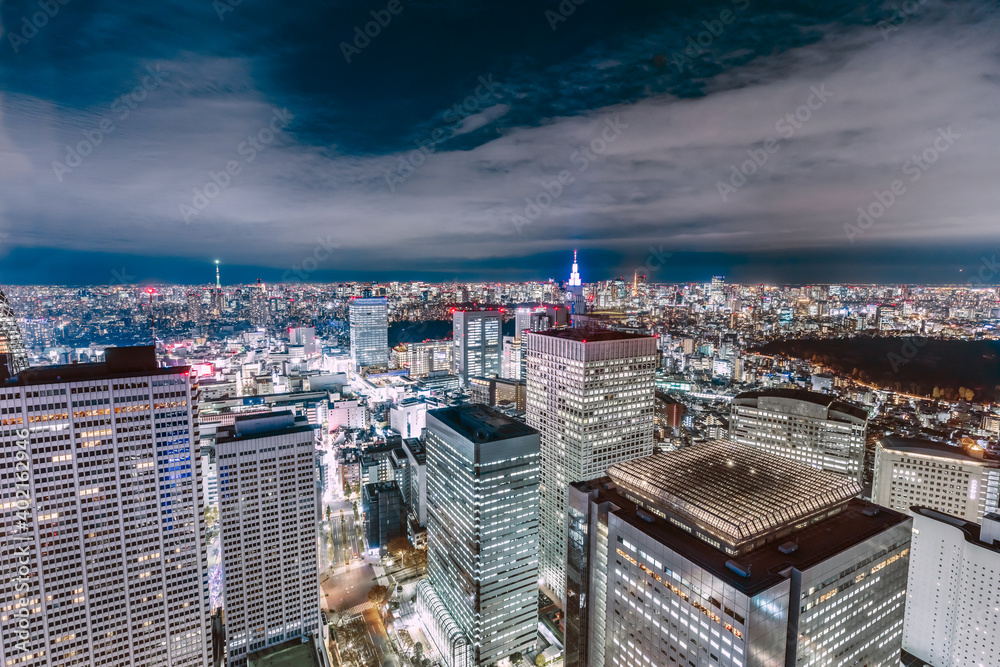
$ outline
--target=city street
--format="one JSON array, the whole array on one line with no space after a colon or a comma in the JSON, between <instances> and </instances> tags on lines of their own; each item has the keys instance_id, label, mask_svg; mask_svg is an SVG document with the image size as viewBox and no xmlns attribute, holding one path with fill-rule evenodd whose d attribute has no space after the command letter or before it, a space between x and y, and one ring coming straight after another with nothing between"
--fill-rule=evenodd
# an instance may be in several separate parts
<instances>
[{"instance_id":1,"label":"city street","mask_svg":"<svg viewBox=\"0 0 1000 667\"><path fill-rule=\"evenodd\" d=\"M367 601L367 593L375 583L374 579L375 575L373 568L369 565L360 561L354 561L345 572L345 566L338 566L331 577L328 570L321 575L321 583L328 609L343 612Z\"/></svg>"}]
</instances>

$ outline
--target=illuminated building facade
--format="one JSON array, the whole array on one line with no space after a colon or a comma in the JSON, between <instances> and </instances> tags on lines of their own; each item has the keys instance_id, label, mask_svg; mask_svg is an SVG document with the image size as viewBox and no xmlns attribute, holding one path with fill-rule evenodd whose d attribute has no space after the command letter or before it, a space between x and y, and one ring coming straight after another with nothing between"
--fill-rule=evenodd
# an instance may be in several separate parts
<instances>
[{"instance_id":1,"label":"illuminated building facade","mask_svg":"<svg viewBox=\"0 0 1000 667\"><path fill-rule=\"evenodd\" d=\"M388 342L388 306L386 297L377 297L373 298L353 298L349 303L350 337L352 363L356 369L371 367L387 367L389 351Z\"/></svg>"},{"instance_id":2,"label":"illuminated building facade","mask_svg":"<svg viewBox=\"0 0 1000 667\"><path fill-rule=\"evenodd\" d=\"M397 368L408 369L410 378L422 378L436 372L451 372L453 368L453 361L454 345L452 340L432 341L414 342L403 344L393 349L393 353Z\"/></svg>"},{"instance_id":3,"label":"illuminated building facade","mask_svg":"<svg viewBox=\"0 0 1000 667\"><path fill-rule=\"evenodd\" d=\"M6 374L15 375L28 367L28 359L23 337L13 310L4 293L0 290L0 355L7 355L6 362L9 366L6 370Z\"/></svg>"},{"instance_id":4,"label":"illuminated building facade","mask_svg":"<svg viewBox=\"0 0 1000 667\"><path fill-rule=\"evenodd\" d=\"M250 654L298 637L316 637L320 631L320 615L317 540L317 500L314 431L305 419L296 419L291 412L285 411L237 417L233 425L218 428L216 447L219 481L219 508L221 553L223 566L228 667L245 667Z\"/></svg>"},{"instance_id":5,"label":"illuminated building facade","mask_svg":"<svg viewBox=\"0 0 1000 667\"><path fill-rule=\"evenodd\" d=\"M541 487L541 534L540 573L547 592L561 605L565 589L566 533L566 496L568 483L600 477L612 464L651 454L653 450L654 402L654 379L657 355L656 338L620 332L577 329L560 329L527 334L528 354L526 422L541 433L542 470Z\"/></svg>"},{"instance_id":6,"label":"illuminated building facade","mask_svg":"<svg viewBox=\"0 0 1000 667\"><path fill-rule=\"evenodd\" d=\"M899 665L912 519L900 513L857 500L860 485L852 480L728 441L713 441L612 466L606 477L570 485L570 547L567 566L566 667L699 666L849 665L894 666Z\"/></svg>"},{"instance_id":7,"label":"illuminated building facade","mask_svg":"<svg viewBox=\"0 0 1000 667\"><path fill-rule=\"evenodd\" d=\"M4 575L0 588L0 665L24 667L130 667L134 665L170 667L205 667L212 657L207 555L196 420L198 391L186 367L157 368L153 347L107 348L104 362L32 368L21 372L17 380L0 383L0 470L6 471L0 483L0 561Z\"/></svg>"},{"instance_id":8,"label":"illuminated building facade","mask_svg":"<svg viewBox=\"0 0 1000 667\"><path fill-rule=\"evenodd\" d=\"M921 506L975 523L980 523L985 514L997 511L1000 492L1000 461L987 458L983 449L975 445L963 448L936 442L890 436L882 439L876 446L872 500L881 505L905 512L914 506Z\"/></svg>"},{"instance_id":9,"label":"illuminated building facade","mask_svg":"<svg viewBox=\"0 0 1000 667\"><path fill-rule=\"evenodd\" d=\"M428 576L418 589L419 606L431 639L449 667L482 667L517 653L527 653L535 648L538 619L538 538L539 437L537 431L486 406L476 404L427 412L426 475Z\"/></svg>"},{"instance_id":10,"label":"illuminated building facade","mask_svg":"<svg viewBox=\"0 0 1000 667\"><path fill-rule=\"evenodd\" d=\"M502 340L502 311L496 310L462 311L453 312L454 375L459 376L464 386L470 377L487 377L499 375L501 370Z\"/></svg>"},{"instance_id":11,"label":"illuminated building facade","mask_svg":"<svg viewBox=\"0 0 1000 667\"><path fill-rule=\"evenodd\" d=\"M988 514L981 519L982 526L929 508L914 507L912 549L903 642L904 650L923 661L939 667L1000 667L1000 649L996 646L1000 633L1000 588L997 583L1000 572L1000 514Z\"/></svg>"},{"instance_id":12,"label":"illuminated building facade","mask_svg":"<svg viewBox=\"0 0 1000 667\"><path fill-rule=\"evenodd\" d=\"M741 393L732 400L729 438L741 444L755 446L769 452L825 470L836 472L862 482L868 414L863 408L835 399L828 395L797 389L773 389Z\"/></svg>"}]
</instances>

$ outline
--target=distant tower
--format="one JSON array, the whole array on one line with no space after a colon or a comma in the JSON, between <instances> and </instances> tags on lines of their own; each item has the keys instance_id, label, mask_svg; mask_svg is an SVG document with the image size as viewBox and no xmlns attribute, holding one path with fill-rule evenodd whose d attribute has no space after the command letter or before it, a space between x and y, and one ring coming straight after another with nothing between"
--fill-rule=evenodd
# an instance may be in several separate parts
<instances>
[{"instance_id":1,"label":"distant tower","mask_svg":"<svg viewBox=\"0 0 1000 667\"><path fill-rule=\"evenodd\" d=\"M4 293L0 290L0 355L8 355L10 375L15 375L28 367L28 356L21 332L18 326L16 317L13 310Z\"/></svg>"},{"instance_id":2,"label":"distant tower","mask_svg":"<svg viewBox=\"0 0 1000 667\"><path fill-rule=\"evenodd\" d=\"M216 283L216 288L221 289L220 277L219 260L215 260Z\"/></svg>"},{"instance_id":3,"label":"distant tower","mask_svg":"<svg viewBox=\"0 0 1000 667\"><path fill-rule=\"evenodd\" d=\"M583 292L583 288L577 260L577 251L574 249L574 258L571 273L567 287L566 301L571 313L574 318L579 315L585 314L586 310L586 304Z\"/></svg>"}]
</instances>

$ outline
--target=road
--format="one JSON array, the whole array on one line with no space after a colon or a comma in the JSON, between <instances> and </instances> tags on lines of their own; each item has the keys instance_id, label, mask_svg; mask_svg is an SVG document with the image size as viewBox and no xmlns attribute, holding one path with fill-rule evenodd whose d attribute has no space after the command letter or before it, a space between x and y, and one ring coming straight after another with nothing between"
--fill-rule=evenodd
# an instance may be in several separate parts
<instances>
[{"instance_id":1,"label":"road","mask_svg":"<svg viewBox=\"0 0 1000 667\"><path fill-rule=\"evenodd\" d=\"M364 611L364 618L370 639L376 650L377 660L377 664L382 665L386 663L387 656L394 654L385 629L378 612L375 608L370 608Z\"/></svg>"}]
</instances>

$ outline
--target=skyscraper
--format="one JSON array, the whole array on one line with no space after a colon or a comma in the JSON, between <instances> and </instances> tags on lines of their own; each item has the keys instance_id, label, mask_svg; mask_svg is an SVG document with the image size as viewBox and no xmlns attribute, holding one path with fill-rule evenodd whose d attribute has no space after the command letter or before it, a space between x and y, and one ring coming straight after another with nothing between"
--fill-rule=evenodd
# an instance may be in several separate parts
<instances>
[{"instance_id":1,"label":"skyscraper","mask_svg":"<svg viewBox=\"0 0 1000 667\"><path fill-rule=\"evenodd\" d=\"M912 523L908 516L858 500L860 485L854 480L729 441L712 441L611 466L607 477L570 485L570 534L566 618L566 667L699 666L899 665Z\"/></svg>"},{"instance_id":2,"label":"skyscraper","mask_svg":"<svg viewBox=\"0 0 1000 667\"><path fill-rule=\"evenodd\" d=\"M981 519L982 525L924 507L913 507L913 533L903 641L903 649L931 665L955 667L973 666L1000 667L1000 651L996 645L1000 633L1000 587L997 583L1000 572L1000 514L988 514Z\"/></svg>"},{"instance_id":3,"label":"skyscraper","mask_svg":"<svg viewBox=\"0 0 1000 667\"><path fill-rule=\"evenodd\" d=\"M876 503L904 512L915 506L921 506L975 523L981 522L985 514L998 511L1000 492L1000 461L987 457L985 452L979 445L962 448L931 441L888 436L882 439L876 447L872 499Z\"/></svg>"},{"instance_id":4,"label":"skyscraper","mask_svg":"<svg viewBox=\"0 0 1000 667\"><path fill-rule=\"evenodd\" d=\"M862 482L868 414L863 408L820 393L794 389L773 389L740 393L731 403L730 438L741 444L755 446L770 452L823 469L839 473Z\"/></svg>"},{"instance_id":5,"label":"skyscraper","mask_svg":"<svg viewBox=\"0 0 1000 667\"><path fill-rule=\"evenodd\" d=\"M315 459L314 430L304 418L296 419L290 411L238 417L233 425L219 427L215 449L219 475L219 512L225 600L228 667L245 667L249 654L300 637L316 638L320 631L320 618L317 541L317 489L315 483Z\"/></svg>"},{"instance_id":6,"label":"skyscraper","mask_svg":"<svg viewBox=\"0 0 1000 667\"><path fill-rule=\"evenodd\" d=\"M387 300L384 296L372 298L352 298L349 307L351 354L355 369L371 367L388 367L388 311Z\"/></svg>"},{"instance_id":7,"label":"skyscraper","mask_svg":"<svg viewBox=\"0 0 1000 667\"><path fill-rule=\"evenodd\" d=\"M486 310L468 311L456 310L453 315L454 373L461 378L462 384L467 384L470 377L488 377L500 374L502 347L501 341L502 321L502 312L498 310Z\"/></svg>"},{"instance_id":8,"label":"skyscraper","mask_svg":"<svg viewBox=\"0 0 1000 667\"><path fill-rule=\"evenodd\" d=\"M152 347L107 348L104 362L28 369L0 385L3 419L0 431L0 470L12 471L0 485L0 562L5 564L4 584L0 589L0 664L32 667L156 665L166 667L204 667L212 654L206 544L196 425L198 390L187 367L158 368Z\"/></svg>"},{"instance_id":9,"label":"skyscraper","mask_svg":"<svg viewBox=\"0 0 1000 667\"><path fill-rule=\"evenodd\" d=\"M431 639L449 667L481 667L535 646L537 628L539 437L534 429L483 405L468 405L429 411L426 448L428 578L418 584L418 606Z\"/></svg>"},{"instance_id":10,"label":"skyscraper","mask_svg":"<svg viewBox=\"0 0 1000 667\"><path fill-rule=\"evenodd\" d=\"M15 375L28 367L28 357L21 331L18 325L16 316L5 294L0 290L0 355L7 355L7 365L6 374ZM0 373L4 373L1 368Z\"/></svg>"},{"instance_id":11,"label":"skyscraper","mask_svg":"<svg viewBox=\"0 0 1000 667\"><path fill-rule=\"evenodd\" d=\"M542 472L540 492L541 496L540 573L544 588L560 605L565 591L566 529L566 496L569 483L602 476L610 465L651 454L653 449L654 378L657 354L655 338L627 333L578 329L563 329L528 334L527 423L541 433Z\"/></svg>"},{"instance_id":12,"label":"skyscraper","mask_svg":"<svg viewBox=\"0 0 1000 667\"><path fill-rule=\"evenodd\" d=\"M570 277L567 283L566 294L566 301L570 311L574 326L578 326L583 320L582 316L586 313L586 302L583 293L583 288L577 260L577 252L575 249ZM576 321L579 316L581 321Z\"/></svg>"}]
</instances>

